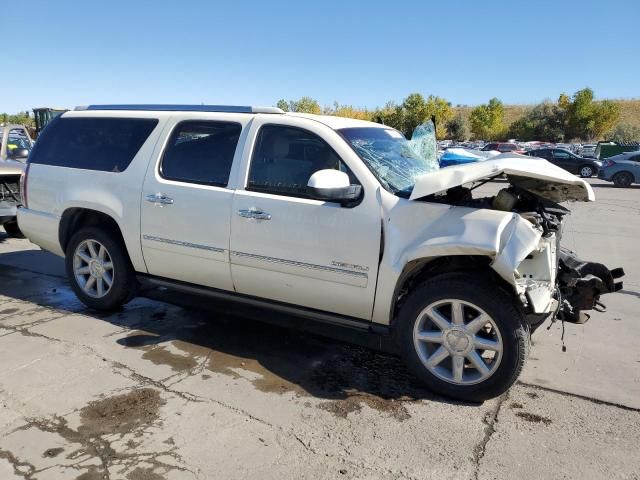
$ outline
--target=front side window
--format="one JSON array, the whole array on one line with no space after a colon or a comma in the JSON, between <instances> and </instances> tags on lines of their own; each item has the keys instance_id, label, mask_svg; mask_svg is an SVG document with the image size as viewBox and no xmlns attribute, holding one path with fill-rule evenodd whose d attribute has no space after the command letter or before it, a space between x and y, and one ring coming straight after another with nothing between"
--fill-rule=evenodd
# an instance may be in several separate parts
<instances>
[{"instance_id":1,"label":"front side window","mask_svg":"<svg viewBox=\"0 0 640 480\"><path fill-rule=\"evenodd\" d=\"M29 158L30 163L82 169L112 172L121 172L126 169L158 123L158 119L140 118L122 118L58 117L51 122L39 137Z\"/></svg>"},{"instance_id":2,"label":"front side window","mask_svg":"<svg viewBox=\"0 0 640 480\"><path fill-rule=\"evenodd\" d=\"M160 167L161 176L166 179L191 183L221 186L227 185L236 149L242 128L239 123L210 121L185 121L177 125L168 142Z\"/></svg>"},{"instance_id":3,"label":"front side window","mask_svg":"<svg viewBox=\"0 0 640 480\"><path fill-rule=\"evenodd\" d=\"M348 174L353 185L358 183L353 175L340 158L328 144L317 135L303 129L279 125L266 125L260 129L256 141L247 184L247 190L307 198L307 185L311 175L317 171L327 169L335 169L340 170Z\"/></svg>"}]
</instances>

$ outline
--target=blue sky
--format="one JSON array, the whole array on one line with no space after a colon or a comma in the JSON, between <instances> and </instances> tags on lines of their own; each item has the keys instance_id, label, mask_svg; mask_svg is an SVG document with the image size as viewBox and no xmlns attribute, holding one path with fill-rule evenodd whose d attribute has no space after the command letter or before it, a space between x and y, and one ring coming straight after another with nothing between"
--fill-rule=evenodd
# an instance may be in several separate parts
<instances>
[{"instance_id":1,"label":"blue sky","mask_svg":"<svg viewBox=\"0 0 640 480\"><path fill-rule=\"evenodd\" d=\"M341 0L298 1L110 0L104 1L34 0L12 3L11 15L3 14L2 38L16 40L3 57L0 111L13 112L39 106L72 106L93 103L208 103L272 105L280 98L315 97L322 105L337 102L372 108L389 100L401 101L410 92L440 95L455 104L478 104L496 95L506 103L531 103L590 86L599 98L640 97L640 0L566 1L417 1Z\"/></svg>"}]
</instances>

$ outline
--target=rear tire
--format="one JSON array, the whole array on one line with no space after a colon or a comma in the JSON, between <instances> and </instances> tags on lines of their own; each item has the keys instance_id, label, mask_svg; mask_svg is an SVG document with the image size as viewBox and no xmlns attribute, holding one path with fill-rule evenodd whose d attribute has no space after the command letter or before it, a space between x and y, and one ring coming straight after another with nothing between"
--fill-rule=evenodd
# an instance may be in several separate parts
<instances>
[{"instance_id":1,"label":"rear tire","mask_svg":"<svg viewBox=\"0 0 640 480\"><path fill-rule=\"evenodd\" d=\"M25 238L24 234L23 234L18 225L17 221L13 220L4 224L3 226L8 236L12 238Z\"/></svg>"},{"instance_id":2,"label":"rear tire","mask_svg":"<svg viewBox=\"0 0 640 480\"><path fill-rule=\"evenodd\" d=\"M483 276L468 273L435 277L416 286L401 305L397 321L397 337L404 360L413 373L433 391L448 397L466 401L479 402L498 396L508 390L518 377L524 365L528 352L530 341L529 327L516 299Z\"/></svg>"},{"instance_id":3,"label":"rear tire","mask_svg":"<svg viewBox=\"0 0 640 480\"><path fill-rule=\"evenodd\" d=\"M612 179L615 186L617 187L624 188L629 187L633 183L634 179L630 173L626 172L619 172L614 175Z\"/></svg>"},{"instance_id":4,"label":"rear tire","mask_svg":"<svg viewBox=\"0 0 640 480\"><path fill-rule=\"evenodd\" d=\"M65 260L67 277L77 297L87 306L94 309L108 311L116 309L128 302L135 294L137 287L135 273L125 249L123 242L97 227L88 227L80 230L72 236L67 246Z\"/></svg>"}]
</instances>

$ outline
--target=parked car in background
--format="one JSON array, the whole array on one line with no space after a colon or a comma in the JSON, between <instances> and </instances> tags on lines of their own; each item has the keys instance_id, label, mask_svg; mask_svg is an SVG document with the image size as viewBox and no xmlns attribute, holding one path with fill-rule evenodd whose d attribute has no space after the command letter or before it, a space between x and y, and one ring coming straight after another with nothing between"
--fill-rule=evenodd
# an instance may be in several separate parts
<instances>
[{"instance_id":1,"label":"parked car in background","mask_svg":"<svg viewBox=\"0 0 640 480\"><path fill-rule=\"evenodd\" d=\"M585 158L597 158L596 151L597 145L593 144L584 144L586 145L581 145L578 149L577 153L582 157Z\"/></svg>"},{"instance_id":2,"label":"parked car in background","mask_svg":"<svg viewBox=\"0 0 640 480\"><path fill-rule=\"evenodd\" d=\"M501 153L514 153L523 154L527 152L521 149L517 144L508 142L496 142L490 143L485 145L482 149L482 151L497 151Z\"/></svg>"},{"instance_id":3,"label":"parked car in background","mask_svg":"<svg viewBox=\"0 0 640 480\"><path fill-rule=\"evenodd\" d=\"M602 166L602 162L596 159L581 157L567 150L554 148L545 148L528 151L527 155L535 157L543 158L556 165L572 173L577 174L584 178L587 178L597 174Z\"/></svg>"},{"instance_id":4,"label":"parked car in background","mask_svg":"<svg viewBox=\"0 0 640 480\"><path fill-rule=\"evenodd\" d=\"M628 152L616 155L605 160L598 174L598 178L613 182L616 187L628 187L635 183L640 183L640 152L635 152Z\"/></svg>"},{"instance_id":5,"label":"parked car in background","mask_svg":"<svg viewBox=\"0 0 640 480\"><path fill-rule=\"evenodd\" d=\"M640 149L640 144L637 142L626 142L622 143L614 142L599 142L595 150L595 157L602 160L627 152L638 152Z\"/></svg>"},{"instance_id":6,"label":"parked car in background","mask_svg":"<svg viewBox=\"0 0 640 480\"><path fill-rule=\"evenodd\" d=\"M26 127L16 124L11 124L0 127L0 161L11 160L20 161L24 163L33 146L33 141Z\"/></svg>"},{"instance_id":7,"label":"parked car in background","mask_svg":"<svg viewBox=\"0 0 640 480\"><path fill-rule=\"evenodd\" d=\"M4 227L7 234L12 237L23 237L16 220L17 208L22 202L20 187L20 179L25 167L22 163L10 160L4 161L0 161L0 226Z\"/></svg>"}]
</instances>

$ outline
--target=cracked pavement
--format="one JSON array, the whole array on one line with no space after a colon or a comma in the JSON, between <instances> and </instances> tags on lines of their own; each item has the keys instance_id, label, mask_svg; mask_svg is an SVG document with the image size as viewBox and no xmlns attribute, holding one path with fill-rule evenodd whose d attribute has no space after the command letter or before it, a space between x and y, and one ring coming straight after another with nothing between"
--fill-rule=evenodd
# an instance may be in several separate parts
<instances>
[{"instance_id":1,"label":"cracked pavement","mask_svg":"<svg viewBox=\"0 0 640 480\"><path fill-rule=\"evenodd\" d=\"M136 299L119 312L108 315L89 310L76 300L63 278L62 261L23 240L9 239L0 231L0 419L0 479L235 479L246 478L375 479L640 478L640 362L638 308L640 300L640 276L634 240L640 237L640 188L618 190L594 179L597 204L574 204L565 232L565 244L587 258L626 268L625 291L605 299L610 310L595 315L585 326L566 325L567 353L561 353L560 324L538 330L530 357L519 383L502 397L480 404L467 404L439 398L421 387L395 357L298 330L258 323L260 311L242 311L230 304L203 305L191 297L171 298L172 304L162 302L167 292Z\"/></svg>"}]
</instances>

